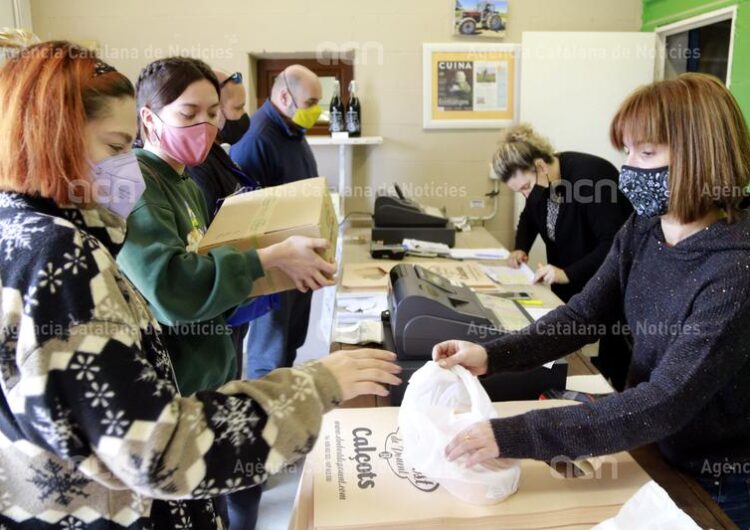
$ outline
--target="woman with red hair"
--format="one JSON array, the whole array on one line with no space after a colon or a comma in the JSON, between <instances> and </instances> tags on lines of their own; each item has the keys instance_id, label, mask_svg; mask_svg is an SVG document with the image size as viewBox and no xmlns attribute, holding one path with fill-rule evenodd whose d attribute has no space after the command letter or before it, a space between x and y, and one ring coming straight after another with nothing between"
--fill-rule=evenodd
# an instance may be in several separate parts
<instances>
[{"instance_id":1,"label":"woman with red hair","mask_svg":"<svg viewBox=\"0 0 750 530\"><path fill-rule=\"evenodd\" d=\"M136 134L135 91L128 79L87 51L65 42L48 42L23 50L0 69L0 268L0 336L0 529L221 528L211 498L258 484L311 449L319 431L322 415L341 401L365 393L387 394L381 383L399 384L392 354L371 349L333 355L298 368L277 370L257 382L233 381L216 390L184 398L177 389L171 360L161 340L161 329L141 295L118 269L115 259L125 239L126 218L143 191L143 178L130 146Z\"/></svg>"}]
</instances>

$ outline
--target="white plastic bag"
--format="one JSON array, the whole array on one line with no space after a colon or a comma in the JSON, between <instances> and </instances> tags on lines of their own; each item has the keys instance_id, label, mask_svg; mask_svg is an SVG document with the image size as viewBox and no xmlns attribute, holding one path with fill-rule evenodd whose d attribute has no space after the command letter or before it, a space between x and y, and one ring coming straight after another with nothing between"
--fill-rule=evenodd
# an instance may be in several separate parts
<instances>
[{"instance_id":1,"label":"white plastic bag","mask_svg":"<svg viewBox=\"0 0 750 530\"><path fill-rule=\"evenodd\" d=\"M675 504L666 491L653 481L649 481L631 499L626 502L616 516L597 525L593 530L700 530L693 520Z\"/></svg>"},{"instance_id":2,"label":"white plastic bag","mask_svg":"<svg viewBox=\"0 0 750 530\"><path fill-rule=\"evenodd\" d=\"M497 414L488 396L476 377L460 365L446 370L431 360L411 376L399 411L399 431L404 442L404 460L417 471L438 482L449 492L467 503L476 504L496 504L516 492L520 476L520 467L517 460L499 459L467 469L463 464L467 456L450 463L445 455L445 447L463 429L475 423L496 418Z\"/></svg>"}]
</instances>

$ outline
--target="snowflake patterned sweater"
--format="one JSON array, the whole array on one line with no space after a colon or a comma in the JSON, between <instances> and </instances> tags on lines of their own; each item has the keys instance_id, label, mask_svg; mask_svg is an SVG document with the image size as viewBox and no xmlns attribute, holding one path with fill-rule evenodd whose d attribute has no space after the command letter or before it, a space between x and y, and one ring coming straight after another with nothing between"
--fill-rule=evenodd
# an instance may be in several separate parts
<instances>
[{"instance_id":1,"label":"snowflake patterned sweater","mask_svg":"<svg viewBox=\"0 0 750 530\"><path fill-rule=\"evenodd\" d=\"M281 369L258 381L233 381L214 391L183 398L177 390L172 365L161 339L160 326L151 314L145 301L118 268L114 259L125 237L125 221L103 209L61 208L48 200L0 192L0 313L2 338L0 360L0 528L41 529L187 529L220 528L211 497L255 485L311 449L319 430L322 415L338 403L341 391L331 373L318 362L295 369Z\"/></svg>"}]
</instances>

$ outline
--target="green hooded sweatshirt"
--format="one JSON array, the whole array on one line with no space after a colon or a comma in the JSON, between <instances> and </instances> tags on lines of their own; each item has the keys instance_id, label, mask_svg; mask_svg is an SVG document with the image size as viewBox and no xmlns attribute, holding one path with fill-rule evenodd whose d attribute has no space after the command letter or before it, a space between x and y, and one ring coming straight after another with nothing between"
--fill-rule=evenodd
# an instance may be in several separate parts
<instances>
[{"instance_id":1,"label":"green hooded sweatshirt","mask_svg":"<svg viewBox=\"0 0 750 530\"><path fill-rule=\"evenodd\" d=\"M126 242L117 259L119 266L145 297L158 321L163 325L164 338L173 364L181 394L188 395L201 390L215 389L233 378L236 365L235 350L231 340L231 328L226 324L225 317L246 300L252 289L253 281L264 274L257 252L253 250L242 252L228 246L215 249L205 256L197 255L197 247L206 230L208 214L204 200L199 190L189 177L179 174L157 155L142 149L135 149L146 185L144 194L128 218Z\"/></svg>"}]
</instances>

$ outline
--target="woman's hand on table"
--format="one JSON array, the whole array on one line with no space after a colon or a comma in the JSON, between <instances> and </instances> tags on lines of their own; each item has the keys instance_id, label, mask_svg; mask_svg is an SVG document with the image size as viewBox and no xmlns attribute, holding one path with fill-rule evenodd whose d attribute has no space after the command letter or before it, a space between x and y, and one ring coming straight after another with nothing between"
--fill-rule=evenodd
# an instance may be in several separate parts
<instances>
[{"instance_id":1,"label":"woman's hand on table","mask_svg":"<svg viewBox=\"0 0 750 530\"><path fill-rule=\"evenodd\" d=\"M564 270L549 264L545 265L538 264L536 272L532 283L543 283L547 285L558 284L566 284L571 283Z\"/></svg>"},{"instance_id":2,"label":"woman's hand on table","mask_svg":"<svg viewBox=\"0 0 750 530\"><path fill-rule=\"evenodd\" d=\"M394 363L396 355L388 351L377 349L358 349L360 350L338 351L319 360L335 377L342 392L342 400L348 400L363 395L376 395L384 397L390 394L384 385L399 385L403 381L396 375L402 371L401 367Z\"/></svg>"},{"instance_id":3,"label":"woman's hand on table","mask_svg":"<svg viewBox=\"0 0 750 530\"><path fill-rule=\"evenodd\" d=\"M510 254L507 260L508 266L512 268L519 268L523 264L528 262L528 257L527 253L521 250L513 250Z\"/></svg>"},{"instance_id":4,"label":"woman's hand on table","mask_svg":"<svg viewBox=\"0 0 750 530\"><path fill-rule=\"evenodd\" d=\"M297 289L302 292L306 292L311 289L316 290L320 288L335 285L334 276L337 270L336 265L325 261L318 253L325 250L331 245L326 239L318 239L301 236L292 236L281 242L258 251L261 263L264 269L278 268L293 280Z\"/></svg>"},{"instance_id":5,"label":"woman's hand on table","mask_svg":"<svg viewBox=\"0 0 750 530\"><path fill-rule=\"evenodd\" d=\"M488 356L485 348L477 344L466 341L454 340L449 340L436 345L433 349L432 354L432 359L444 368L450 368L456 365L460 365L467 369L471 373L476 376L486 375L488 368Z\"/></svg>"},{"instance_id":6,"label":"woman's hand on table","mask_svg":"<svg viewBox=\"0 0 750 530\"><path fill-rule=\"evenodd\" d=\"M465 467L469 468L489 460L493 460L499 458L500 452L490 421L482 421L472 425L462 431L446 446L445 454L449 461L454 461L464 456L468 459L464 462Z\"/></svg>"}]
</instances>

